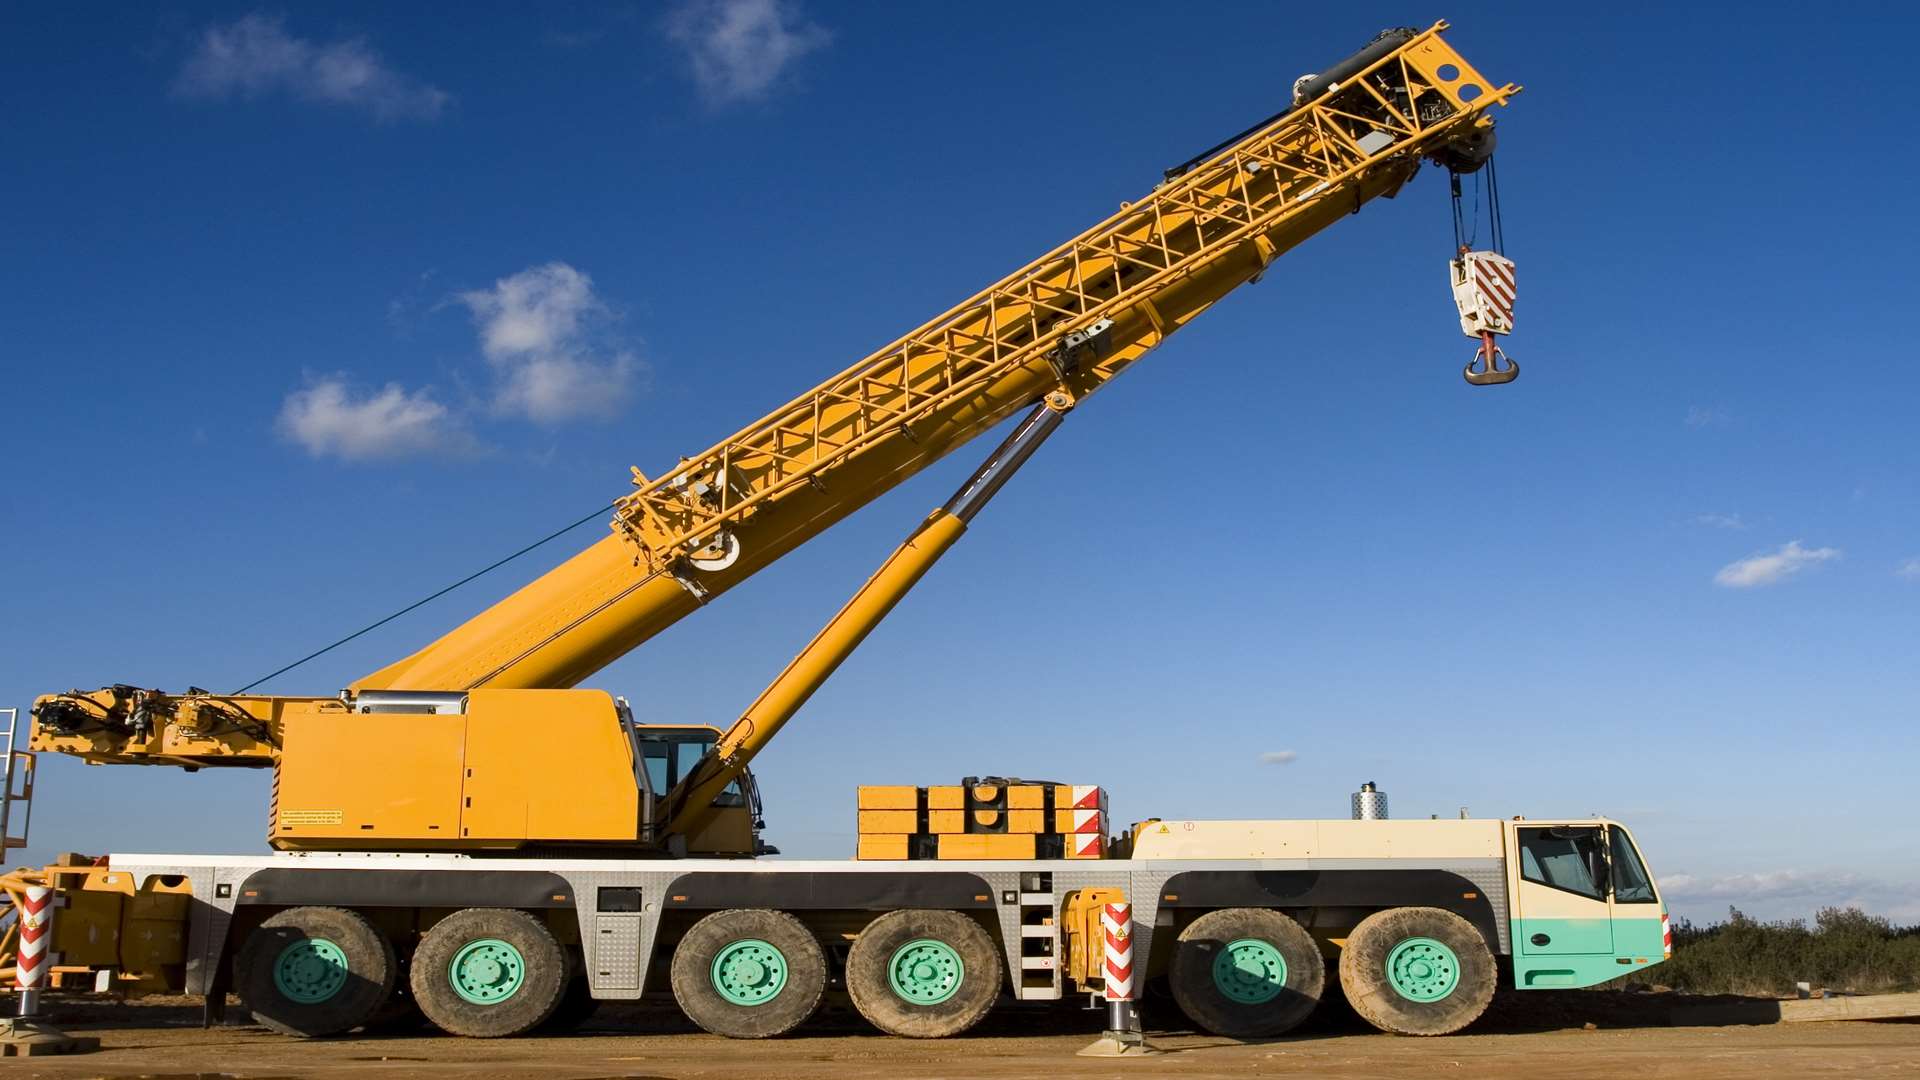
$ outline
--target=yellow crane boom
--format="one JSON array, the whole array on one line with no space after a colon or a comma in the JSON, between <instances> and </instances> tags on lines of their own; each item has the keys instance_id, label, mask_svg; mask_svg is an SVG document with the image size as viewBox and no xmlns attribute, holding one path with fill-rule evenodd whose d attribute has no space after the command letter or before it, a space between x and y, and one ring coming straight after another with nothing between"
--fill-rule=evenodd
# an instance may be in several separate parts
<instances>
[{"instance_id":1,"label":"yellow crane boom","mask_svg":"<svg viewBox=\"0 0 1920 1080\"><path fill-rule=\"evenodd\" d=\"M1096 389L1282 253L1371 198L1397 190L1436 143L1450 142L1515 90L1485 83L1438 35L1443 23L1385 55L1347 90L1304 105L758 420L655 479L635 471L635 489L618 503L614 541L603 541L414 655L361 679L354 688L447 688L572 685L953 449L1054 391L1080 398ZM1104 339L1099 357L1070 373L1058 370L1062 342Z\"/></svg>"},{"instance_id":2,"label":"yellow crane boom","mask_svg":"<svg viewBox=\"0 0 1920 1080\"><path fill-rule=\"evenodd\" d=\"M1235 288L1257 278L1279 256L1373 198L1393 195L1427 159L1470 170L1491 152L1491 116L1520 88L1488 82L1444 40L1439 22L1427 30L1389 32L1341 64L1299 82L1293 107L1175 171L1135 202L659 477L633 472L634 489L617 502L612 533L417 652L356 681L349 694L569 688L952 450L1036 402L1069 409ZM117 687L41 698L35 709L34 744L94 761L197 765L272 765L286 715L345 708L330 698L179 694Z\"/></svg>"}]
</instances>

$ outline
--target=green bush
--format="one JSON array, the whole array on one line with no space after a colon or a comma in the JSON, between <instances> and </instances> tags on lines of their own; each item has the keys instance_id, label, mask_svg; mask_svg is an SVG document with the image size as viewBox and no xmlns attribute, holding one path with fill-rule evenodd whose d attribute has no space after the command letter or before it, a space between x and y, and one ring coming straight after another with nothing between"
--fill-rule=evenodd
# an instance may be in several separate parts
<instances>
[{"instance_id":1,"label":"green bush","mask_svg":"<svg viewBox=\"0 0 1920 1080\"><path fill-rule=\"evenodd\" d=\"M1888 920L1855 908L1821 908L1810 927L1804 920L1757 921L1730 907L1727 921L1700 926L1679 918L1673 920L1674 956L1664 964L1636 973L1632 981L1656 983L1692 992L1781 996L1793 994L1796 982L1807 981L1814 987L1857 992L1880 992L1920 988L1920 927L1897 927Z\"/></svg>"}]
</instances>

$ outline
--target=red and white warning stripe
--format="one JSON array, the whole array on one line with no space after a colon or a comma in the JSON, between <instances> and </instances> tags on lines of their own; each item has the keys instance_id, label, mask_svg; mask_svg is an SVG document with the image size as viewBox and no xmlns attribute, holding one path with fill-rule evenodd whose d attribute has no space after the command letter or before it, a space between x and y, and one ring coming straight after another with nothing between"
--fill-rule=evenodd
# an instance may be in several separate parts
<instances>
[{"instance_id":1,"label":"red and white warning stripe","mask_svg":"<svg viewBox=\"0 0 1920 1080\"><path fill-rule=\"evenodd\" d=\"M1670 916L1663 911L1661 919L1663 943L1663 957L1671 958L1673 950L1672 930Z\"/></svg>"},{"instance_id":2,"label":"red and white warning stripe","mask_svg":"<svg viewBox=\"0 0 1920 1080\"><path fill-rule=\"evenodd\" d=\"M1102 787L1086 785L1060 785L1056 793L1056 809L1091 810L1105 811L1106 806L1106 795ZM1060 797L1063 793L1068 797L1063 801Z\"/></svg>"},{"instance_id":3,"label":"red and white warning stripe","mask_svg":"<svg viewBox=\"0 0 1920 1080\"><path fill-rule=\"evenodd\" d=\"M1061 823L1071 826L1064 830L1075 834L1104 832L1104 814L1101 810L1076 808L1066 812L1070 817L1070 821Z\"/></svg>"},{"instance_id":4,"label":"red and white warning stripe","mask_svg":"<svg viewBox=\"0 0 1920 1080\"><path fill-rule=\"evenodd\" d=\"M51 920L54 890L46 886L30 886L18 904L19 934L16 967L16 976L19 989L24 991L36 989L42 981L49 962L48 948L50 941Z\"/></svg>"},{"instance_id":5,"label":"red and white warning stripe","mask_svg":"<svg viewBox=\"0 0 1920 1080\"><path fill-rule=\"evenodd\" d=\"M1481 257L1475 258L1473 263L1476 282L1495 310L1501 315L1504 322L1511 324L1516 293L1514 264L1497 256L1487 257L1489 253L1478 253Z\"/></svg>"},{"instance_id":6,"label":"red and white warning stripe","mask_svg":"<svg viewBox=\"0 0 1920 1080\"><path fill-rule=\"evenodd\" d=\"M1070 834L1065 837L1067 857L1077 859L1097 859L1103 857L1104 835L1099 832Z\"/></svg>"},{"instance_id":7,"label":"red and white warning stripe","mask_svg":"<svg viewBox=\"0 0 1920 1080\"><path fill-rule=\"evenodd\" d=\"M1507 334L1513 331L1517 291L1515 264L1500 254L1489 251L1463 251L1452 265L1454 299L1462 317L1462 330L1468 337L1479 337L1486 333Z\"/></svg>"},{"instance_id":8,"label":"red and white warning stripe","mask_svg":"<svg viewBox=\"0 0 1920 1080\"><path fill-rule=\"evenodd\" d=\"M1104 994L1107 1001L1129 1001L1134 999L1134 962L1130 904L1124 902L1104 904L1101 920L1105 943L1104 974Z\"/></svg>"}]
</instances>

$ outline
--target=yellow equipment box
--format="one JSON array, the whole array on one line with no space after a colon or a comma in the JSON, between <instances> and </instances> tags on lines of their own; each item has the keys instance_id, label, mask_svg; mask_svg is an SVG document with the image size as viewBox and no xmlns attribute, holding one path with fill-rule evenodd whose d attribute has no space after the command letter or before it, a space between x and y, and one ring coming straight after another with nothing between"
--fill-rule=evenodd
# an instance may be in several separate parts
<instances>
[{"instance_id":1,"label":"yellow equipment box","mask_svg":"<svg viewBox=\"0 0 1920 1080\"><path fill-rule=\"evenodd\" d=\"M909 846L911 838L906 835L863 835L858 838L858 858L862 860L903 860L909 858Z\"/></svg>"},{"instance_id":2,"label":"yellow equipment box","mask_svg":"<svg viewBox=\"0 0 1920 1080\"><path fill-rule=\"evenodd\" d=\"M857 808L861 810L917 810L919 806L919 789L911 786L859 786Z\"/></svg>"},{"instance_id":3,"label":"yellow equipment box","mask_svg":"<svg viewBox=\"0 0 1920 1080\"><path fill-rule=\"evenodd\" d=\"M913 834L919 832L919 814L913 810L860 810L858 814L858 833L863 834Z\"/></svg>"},{"instance_id":4,"label":"yellow equipment box","mask_svg":"<svg viewBox=\"0 0 1920 1080\"><path fill-rule=\"evenodd\" d=\"M937 837L937 858L943 860L966 859L1032 859L1036 857L1036 837L1031 834L950 834Z\"/></svg>"}]
</instances>

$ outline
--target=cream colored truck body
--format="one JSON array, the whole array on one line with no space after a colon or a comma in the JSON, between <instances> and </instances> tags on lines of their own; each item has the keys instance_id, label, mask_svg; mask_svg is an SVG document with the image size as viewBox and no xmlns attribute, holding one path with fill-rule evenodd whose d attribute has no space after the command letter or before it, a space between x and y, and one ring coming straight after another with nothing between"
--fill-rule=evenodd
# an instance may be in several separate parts
<instances>
[{"instance_id":1,"label":"cream colored truck body","mask_svg":"<svg viewBox=\"0 0 1920 1080\"><path fill-rule=\"evenodd\" d=\"M1392 873L1417 868L1454 873L1477 886L1455 899L1462 908L1487 903L1500 936L1498 951L1513 956L1513 985L1522 988L1591 986L1661 961L1670 955L1670 922L1649 871L1625 827L1607 819L1513 819L1297 820L1162 820L1138 824L1133 838L1132 861L1152 866L1244 865L1245 860L1318 874ZM1597 874L1580 859L1582 838L1554 835L1596 829L1602 869ZM1320 927L1338 945L1336 917Z\"/></svg>"}]
</instances>

